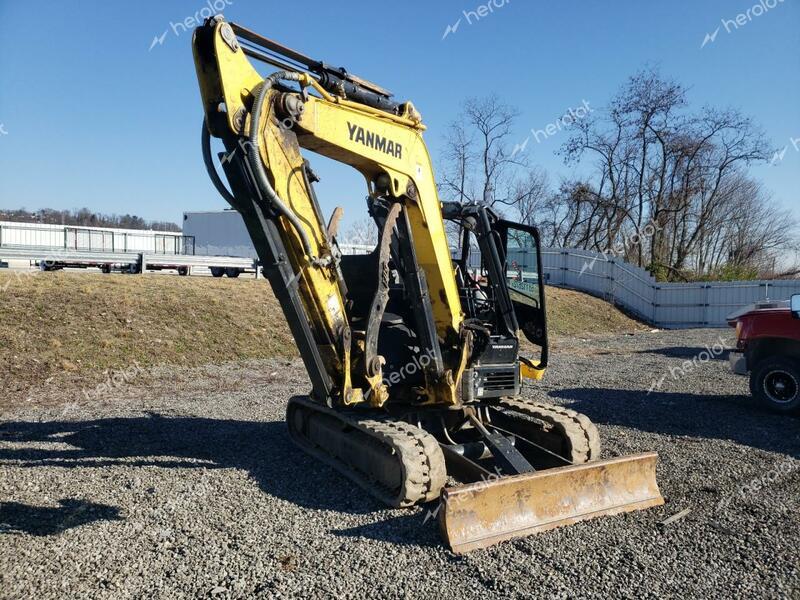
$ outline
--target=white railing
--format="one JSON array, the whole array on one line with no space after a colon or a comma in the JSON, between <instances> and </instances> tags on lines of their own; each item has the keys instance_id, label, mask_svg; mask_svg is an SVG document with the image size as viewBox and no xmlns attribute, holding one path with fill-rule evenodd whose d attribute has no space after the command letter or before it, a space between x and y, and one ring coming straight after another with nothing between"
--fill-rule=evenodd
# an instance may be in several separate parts
<instances>
[{"instance_id":1,"label":"white railing","mask_svg":"<svg viewBox=\"0 0 800 600\"><path fill-rule=\"evenodd\" d=\"M81 252L148 253L175 255L194 254L194 238L175 232L160 232L149 230L136 230L28 223L0 222L0 249L20 249Z\"/></svg>"},{"instance_id":2,"label":"white railing","mask_svg":"<svg viewBox=\"0 0 800 600\"><path fill-rule=\"evenodd\" d=\"M740 308L761 301L783 301L800 292L800 280L772 280L695 283L659 283L646 270L615 258L591 251L571 249L548 249L541 252L546 281L552 285L568 287L593 294L616 304L633 314L658 327L670 329L701 327L726 327L728 315Z\"/></svg>"},{"instance_id":3,"label":"white railing","mask_svg":"<svg viewBox=\"0 0 800 600\"><path fill-rule=\"evenodd\" d=\"M693 283L659 283L646 270L614 257L586 250L557 248L542 250L543 276L547 284L579 290L602 298L619 306L642 320L660 328L671 329L727 326L727 317L738 309L761 301L783 301L800 292L800 280L777 280ZM510 276L515 277L520 270L523 280L535 279L535 252L515 249L509 251ZM480 256L470 256L470 268L480 267Z\"/></svg>"}]
</instances>

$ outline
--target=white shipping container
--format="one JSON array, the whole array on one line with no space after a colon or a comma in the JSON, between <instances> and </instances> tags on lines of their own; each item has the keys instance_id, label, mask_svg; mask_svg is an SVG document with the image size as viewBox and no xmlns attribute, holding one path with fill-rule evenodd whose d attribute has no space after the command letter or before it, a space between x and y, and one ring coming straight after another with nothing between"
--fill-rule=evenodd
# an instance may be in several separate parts
<instances>
[{"instance_id":1,"label":"white shipping container","mask_svg":"<svg viewBox=\"0 0 800 600\"><path fill-rule=\"evenodd\" d=\"M241 215L233 209L221 211L187 212L183 217L183 235L194 237L195 254L199 256L224 256L257 259L257 255Z\"/></svg>"},{"instance_id":2,"label":"white shipping container","mask_svg":"<svg viewBox=\"0 0 800 600\"><path fill-rule=\"evenodd\" d=\"M242 217L237 211L231 209L220 211L188 212L184 213L183 234L194 238L195 254L201 256L224 256L250 258L257 261L258 257ZM367 254L373 250L375 246L352 244L340 244L340 251L344 254Z\"/></svg>"}]
</instances>

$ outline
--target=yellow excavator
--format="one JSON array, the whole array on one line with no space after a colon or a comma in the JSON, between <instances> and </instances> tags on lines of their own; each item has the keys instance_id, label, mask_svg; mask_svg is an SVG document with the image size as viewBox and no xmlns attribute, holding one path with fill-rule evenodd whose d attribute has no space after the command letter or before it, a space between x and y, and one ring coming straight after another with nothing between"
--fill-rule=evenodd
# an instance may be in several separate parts
<instances>
[{"instance_id":1,"label":"yellow excavator","mask_svg":"<svg viewBox=\"0 0 800 600\"><path fill-rule=\"evenodd\" d=\"M598 430L585 415L521 397L522 379L541 380L549 358L539 233L536 228L507 221L482 204L443 202L439 199L420 114L411 102L397 103L386 89L259 35L218 15L209 19L193 33L193 50L205 117L202 129L203 154L208 173L217 190L243 217L266 274L288 322L311 381L311 392L288 400L286 419L291 439L305 451L334 467L365 491L394 508L439 501L435 509L446 543L456 554L590 518L647 508L664 503L655 479L656 453L601 460ZM341 207L325 221L313 188L317 179L301 148L356 168L367 182L366 209L378 228L379 242L370 254L343 255L336 240ZM225 149L217 155L226 185L214 160L210 138L219 138ZM255 63L279 69L265 78L255 69ZM538 357L520 356L521 343Z\"/></svg>"}]
</instances>

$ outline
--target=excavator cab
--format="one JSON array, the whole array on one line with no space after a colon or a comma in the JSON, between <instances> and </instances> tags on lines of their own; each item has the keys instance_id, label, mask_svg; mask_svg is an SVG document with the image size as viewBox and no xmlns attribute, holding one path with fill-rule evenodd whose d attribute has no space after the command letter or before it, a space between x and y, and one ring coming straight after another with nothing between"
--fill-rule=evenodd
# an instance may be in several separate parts
<instances>
[{"instance_id":1,"label":"excavator cab","mask_svg":"<svg viewBox=\"0 0 800 600\"><path fill-rule=\"evenodd\" d=\"M467 324L476 332L473 353L475 361L463 381L462 392L465 402L487 398L520 395L522 377L541 379L547 366L548 348L544 286L542 274L540 237L536 228L500 219L492 209L479 203L463 204L445 202L443 206L443 217L454 226L455 234L450 236L459 243L453 263ZM528 340L525 352L521 351L519 332ZM538 360L525 356L529 351L539 352Z\"/></svg>"}]
</instances>

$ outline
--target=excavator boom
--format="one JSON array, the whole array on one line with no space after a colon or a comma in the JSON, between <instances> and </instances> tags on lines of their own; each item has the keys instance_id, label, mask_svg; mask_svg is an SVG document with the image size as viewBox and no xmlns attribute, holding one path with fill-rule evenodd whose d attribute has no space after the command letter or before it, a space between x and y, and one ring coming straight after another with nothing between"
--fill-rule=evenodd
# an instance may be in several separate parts
<instances>
[{"instance_id":1,"label":"excavator boom","mask_svg":"<svg viewBox=\"0 0 800 600\"><path fill-rule=\"evenodd\" d=\"M538 230L502 219L485 205L440 202L420 114L410 102L397 103L383 87L295 51L217 16L194 31L193 51L204 110L202 145L207 170L218 192L241 214L298 346L313 386L310 394L288 400L287 423L291 437L302 449L331 465L375 497L392 506L408 506L440 499L439 517L445 539L456 553L592 517L644 508L663 502L655 481L655 454L599 461L599 433L588 418L573 411L520 398L522 379L541 380L548 362L546 307ZM319 154L359 170L367 186L366 208L378 231L378 241L370 255L344 256L336 240L342 207L325 220L314 190L315 174L303 150ZM218 157L227 182L218 174L211 148L212 137L221 140L225 150ZM520 334L539 350L537 359L520 356ZM281 69L264 78L250 59ZM459 250L453 255L445 221L457 232ZM454 478L463 485L447 487Z\"/></svg>"}]
</instances>

